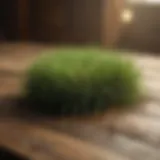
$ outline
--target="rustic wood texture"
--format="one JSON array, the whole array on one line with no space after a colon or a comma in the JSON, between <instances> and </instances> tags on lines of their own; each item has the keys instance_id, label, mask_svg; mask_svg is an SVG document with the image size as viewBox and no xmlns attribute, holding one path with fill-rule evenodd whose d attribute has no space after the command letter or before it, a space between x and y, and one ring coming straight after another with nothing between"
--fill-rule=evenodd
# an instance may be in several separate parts
<instances>
[{"instance_id":1,"label":"rustic wood texture","mask_svg":"<svg viewBox=\"0 0 160 160\"><path fill-rule=\"evenodd\" d=\"M116 47L121 33L120 32L123 25L121 21L121 16L120 16L125 6L125 4L124 0L108 0L103 0L102 7L102 17L101 30L102 42L104 46L109 47Z\"/></svg>"},{"instance_id":2,"label":"rustic wood texture","mask_svg":"<svg viewBox=\"0 0 160 160\"><path fill-rule=\"evenodd\" d=\"M119 43L118 45L123 48L133 49L145 52L147 51L152 52L159 53L160 51L160 46L159 48L160 40L160 35L159 37L160 31L160 20L158 16L156 16L160 14L160 6L158 5L129 5L131 6L126 6L126 8L130 8L133 12L133 21L129 24L122 24L121 32L121 36L119 39Z\"/></svg>"},{"instance_id":3,"label":"rustic wood texture","mask_svg":"<svg viewBox=\"0 0 160 160\"><path fill-rule=\"evenodd\" d=\"M24 76L24 72L29 65L38 55L40 51L46 49L46 47L32 44L20 44L4 45L0 45L0 106L2 110L0 120L0 145L7 147L18 153L37 160L48 160L52 159L59 160L82 160L80 159L94 160L159 160L160 156L159 152L160 146L160 106L159 108L160 100L160 87L159 83L160 77L159 73L160 67L160 58L148 55L138 55L133 53L126 55L132 58L139 68L141 70L146 88L146 93L148 93L148 99L140 105L134 110L119 114L115 111L101 115L90 117L55 118L36 117L36 116L23 113L18 113L14 108L14 100L9 100L10 97L14 97L19 94L20 86Z\"/></svg>"},{"instance_id":4,"label":"rustic wood texture","mask_svg":"<svg viewBox=\"0 0 160 160\"><path fill-rule=\"evenodd\" d=\"M29 32L30 34L30 26L29 15L30 7L29 9L30 1L28 0L17 0L17 6L18 14L17 12L18 16L17 14L18 23L19 39L22 40L28 40L30 37Z\"/></svg>"}]
</instances>

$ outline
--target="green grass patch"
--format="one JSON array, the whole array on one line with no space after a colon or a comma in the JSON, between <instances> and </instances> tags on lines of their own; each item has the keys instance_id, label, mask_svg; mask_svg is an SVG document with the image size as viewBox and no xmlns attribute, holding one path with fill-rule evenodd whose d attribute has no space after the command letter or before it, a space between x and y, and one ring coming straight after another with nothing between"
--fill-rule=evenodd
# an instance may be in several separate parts
<instances>
[{"instance_id":1,"label":"green grass patch","mask_svg":"<svg viewBox=\"0 0 160 160\"><path fill-rule=\"evenodd\" d=\"M96 112L103 111L111 107L119 107L119 108L132 105L139 101L140 95L140 76L139 72L132 62L128 60L124 59L119 55L111 53L114 51L105 51L100 49L94 48L63 48L52 52L54 53L46 54L41 57L32 65L27 74L27 80L25 88L25 94L30 107L33 109L43 113L60 114L64 115L75 114L84 114L92 112L92 113Z\"/></svg>"}]
</instances>

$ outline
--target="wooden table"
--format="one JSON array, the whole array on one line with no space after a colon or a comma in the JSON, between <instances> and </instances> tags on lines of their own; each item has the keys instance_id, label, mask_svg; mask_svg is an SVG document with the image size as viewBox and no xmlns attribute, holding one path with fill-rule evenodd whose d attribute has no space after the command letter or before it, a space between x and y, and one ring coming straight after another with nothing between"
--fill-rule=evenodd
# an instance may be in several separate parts
<instances>
[{"instance_id":1,"label":"wooden table","mask_svg":"<svg viewBox=\"0 0 160 160\"><path fill-rule=\"evenodd\" d=\"M0 105L1 109L0 126L0 145L28 158L38 160L82 160L144 160L159 160L160 156L159 152L160 146L160 85L160 76L159 72L160 68L160 58L151 56L143 55L142 56L133 54L127 55L131 57L140 68L142 72L147 91L149 94L149 98L135 110L127 113L119 114L113 111L99 116L87 118L86 117L80 118L75 117L71 118L65 118L63 117L58 119L54 118L37 117L33 115L23 112L18 112L15 107L14 98L18 95L21 88L20 85L23 79L24 72L29 65L37 56L40 50L45 49L41 46L26 44L15 44L13 45L6 45L7 47L0 48Z\"/></svg>"}]
</instances>

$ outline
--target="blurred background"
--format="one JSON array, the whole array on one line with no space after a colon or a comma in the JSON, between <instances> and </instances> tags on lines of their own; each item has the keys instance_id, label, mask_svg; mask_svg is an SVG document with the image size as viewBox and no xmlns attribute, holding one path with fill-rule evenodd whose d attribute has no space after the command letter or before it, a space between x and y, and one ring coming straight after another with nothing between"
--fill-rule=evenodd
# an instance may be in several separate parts
<instances>
[{"instance_id":1,"label":"blurred background","mask_svg":"<svg viewBox=\"0 0 160 160\"><path fill-rule=\"evenodd\" d=\"M115 152L119 156L122 155L130 159L136 159L160 160L160 153L159 155L160 143L160 93L160 68L159 57L154 55L160 53L160 0L0 0L0 116L0 143L4 142L5 145L17 152L24 153L19 151L25 150L28 147L28 141L32 142L35 137L39 137L37 145L39 145L39 140L43 150L48 153L48 144L50 141L48 137L48 132L44 132L47 136L39 136L44 133L38 129L45 126L47 130L49 126L53 129L85 142L96 145L102 149L102 153L110 157ZM142 106L140 110L121 117L113 112L106 115L101 119L97 121L94 119L87 123L85 120L81 122L72 120L66 121L64 118L64 123L47 120L39 126L42 121L34 121L34 115L29 116L24 112L18 111L14 108L16 105L22 90L22 83L25 79L25 73L29 66L35 61L42 51L50 49L55 51L56 45L68 45L75 46L77 45L109 48L128 51L124 53L119 52L131 58L139 68L142 73L144 86L145 86L147 95L143 104L137 107ZM63 147L63 137L59 148L61 154L69 159L73 159L77 152L73 153L74 151L73 147ZM23 118L29 120L29 126L32 123L34 129L31 128L33 135L30 140L31 131L23 130L26 125L22 120ZM77 142L75 142L74 148L80 151L76 159L80 158L81 153L86 153L88 159L87 147L75 147ZM20 121L14 121L14 116L20 117ZM0 160L3 151L0 147ZM24 148L21 143L22 139L27 142L23 144ZM42 146L46 141L46 149ZM7 122L3 124L3 117ZM54 132L52 136L49 138L54 138ZM67 156L67 150L70 155L71 156ZM118 157L116 160L123 159ZM37 149L33 146L35 149L37 155ZM109 154L111 150L115 151ZM59 141L56 139L55 144ZM140 54L143 52L148 54ZM28 138L24 136L28 134ZM62 155L57 155L58 158ZM31 148L31 155L33 153Z\"/></svg>"},{"instance_id":2,"label":"blurred background","mask_svg":"<svg viewBox=\"0 0 160 160\"><path fill-rule=\"evenodd\" d=\"M56 44L74 44L101 45L107 47L129 49L146 52L160 52L160 19L158 15L160 15L160 0L22 0L1 0L0 5L0 38L1 42L38 42Z\"/></svg>"}]
</instances>

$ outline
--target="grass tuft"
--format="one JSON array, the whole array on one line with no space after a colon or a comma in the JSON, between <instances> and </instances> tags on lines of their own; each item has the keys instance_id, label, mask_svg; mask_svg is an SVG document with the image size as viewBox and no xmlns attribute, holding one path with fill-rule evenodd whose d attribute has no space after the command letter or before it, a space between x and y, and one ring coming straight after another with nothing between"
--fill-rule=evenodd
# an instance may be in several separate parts
<instances>
[{"instance_id":1,"label":"grass tuft","mask_svg":"<svg viewBox=\"0 0 160 160\"><path fill-rule=\"evenodd\" d=\"M103 111L111 107L122 107L132 105L138 101L140 97L140 75L138 71L132 62L128 60L124 59L116 54L111 54L106 51L102 51L98 49L80 49L76 48L72 49L66 48L68 49L60 49L56 51L56 54L48 54L38 59L31 67L28 72L28 77L25 89L26 93L26 97L32 109L45 113L68 115L71 114L84 114L86 113Z\"/></svg>"}]
</instances>

